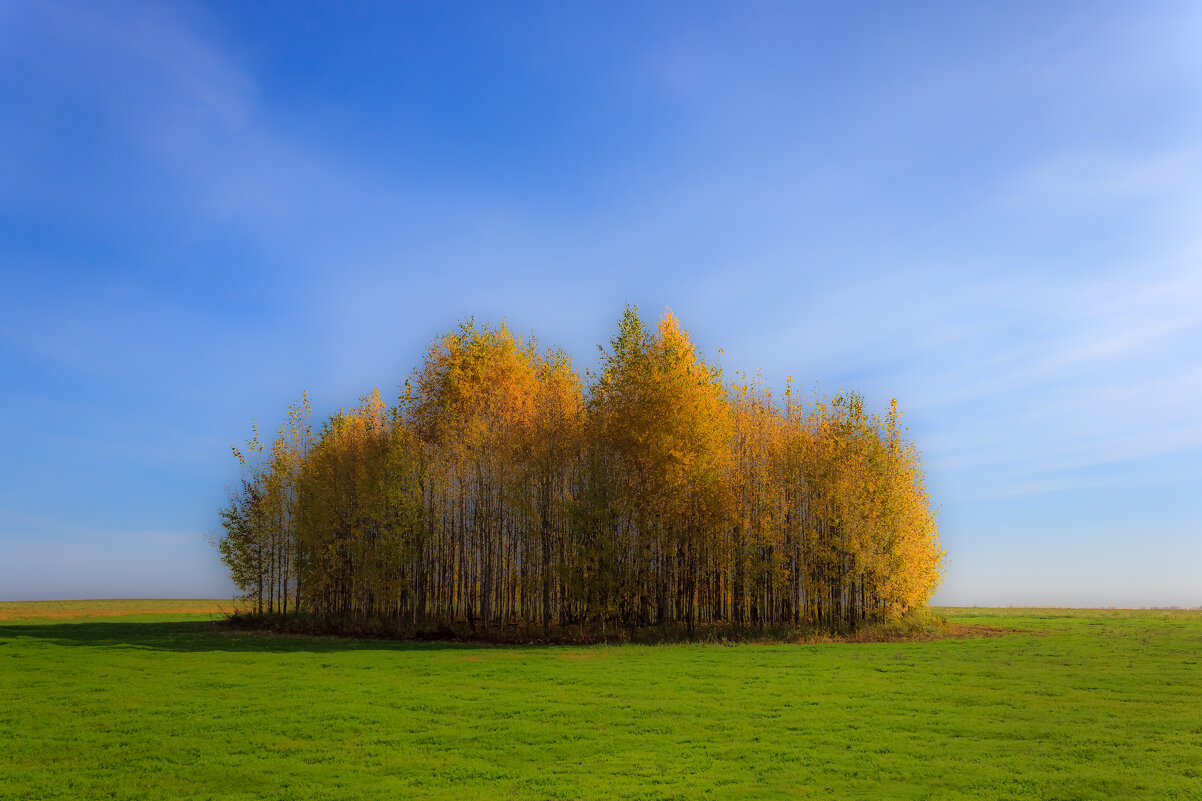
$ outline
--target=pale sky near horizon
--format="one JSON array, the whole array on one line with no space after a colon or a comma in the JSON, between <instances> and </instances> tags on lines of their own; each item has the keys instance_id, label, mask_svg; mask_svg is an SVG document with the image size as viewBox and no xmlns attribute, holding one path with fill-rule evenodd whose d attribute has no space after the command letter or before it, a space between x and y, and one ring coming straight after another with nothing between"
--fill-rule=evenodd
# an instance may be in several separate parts
<instances>
[{"instance_id":1,"label":"pale sky near horizon","mask_svg":"<svg viewBox=\"0 0 1202 801\"><path fill-rule=\"evenodd\" d=\"M876 410L896 395L925 460L949 564L936 604L1202 606L1202 46L1202 7L1194 3L967 3L389 4L16 2L0 4L0 402L6 423L0 453L0 600L101 597L217 597L232 591L211 545L225 488L239 475L229 448L247 437L252 417L271 430L303 389L325 414L376 386L391 396L432 338L467 314L533 333L591 367L626 302L652 320L670 305L705 353L781 387L786 375L819 392L858 388Z\"/></svg>"}]
</instances>

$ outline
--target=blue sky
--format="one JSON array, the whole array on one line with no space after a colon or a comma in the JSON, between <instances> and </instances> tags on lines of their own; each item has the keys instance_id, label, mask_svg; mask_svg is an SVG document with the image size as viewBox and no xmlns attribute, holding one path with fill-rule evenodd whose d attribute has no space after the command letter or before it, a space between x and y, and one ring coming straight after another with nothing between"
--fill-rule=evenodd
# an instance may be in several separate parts
<instances>
[{"instance_id":1,"label":"blue sky","mask_svg":"<svg viewBox=\"0 0 1202 801\"><path fill-rule=\"evenodd\" d=\"M787 375L820 392L859 388L877 409L896 395L925 458L949 559L941 604L1202 605L1202 47L1202 8L1195 3L817 4L459 4L33 3L0 4L0 279L0 599L222 595L231 591L206 536L237 469L228 449L248 435L251 417L271 429L303 388L324 414L377 385L391 394L433 337L467 314L533 332L591 366L627 301L652 318L671 305L706 353L722 347L726 369L760 369L778 387Z\"/></svg>"}]
</instances>

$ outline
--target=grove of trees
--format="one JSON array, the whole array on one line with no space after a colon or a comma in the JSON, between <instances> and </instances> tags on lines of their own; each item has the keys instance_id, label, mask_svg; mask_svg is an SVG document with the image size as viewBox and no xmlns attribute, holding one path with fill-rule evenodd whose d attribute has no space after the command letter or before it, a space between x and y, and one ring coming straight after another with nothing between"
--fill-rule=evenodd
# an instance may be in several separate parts
<instances>
[{"instance_id":1,"label":"grove of trees","mask_svg":"<svg viewBox=\"0 0 1202 801\"><path fill-rule=\"evenodd\" d=\"M716 366L705 363L671 311L652 330L628 306L597 374L581 378L562 349L541 350L509 329L466 322L435 340L391 407L375 390L313 429L306 395L293 407L270 447L252 437L245 452L235 449L244 473L221 513L224 531L217 544L234 581L257 612L309 614L336 621L389 620L400 626L437 624L529 628L731 624L852 626L895 618L926 603L940 581L943 557L917 451L901 432L896 401L884 417L869 414L857 393L803 402L790 388L777 400L758 378L726 380Z\"/></svg>"}]
</instances>

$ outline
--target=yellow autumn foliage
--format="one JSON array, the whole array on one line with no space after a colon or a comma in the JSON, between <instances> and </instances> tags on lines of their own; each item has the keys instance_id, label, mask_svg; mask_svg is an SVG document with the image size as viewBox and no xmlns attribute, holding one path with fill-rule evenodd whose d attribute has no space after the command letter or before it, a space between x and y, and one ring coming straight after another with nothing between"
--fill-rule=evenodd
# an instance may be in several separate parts
<instances>
[{"instance_id":1,"label":"yellow autumn foliage","mask_svg":"<svg viewBox=\"0 0 1202 801\"><path fill-rule=\"evenodd\" d=\"M307 397L293 407L269 454L253 438L243 480L222 512L226 533L218 545L234 579L263 611L302 611L346 620L370 618L494 626L713 624L820 624L844 626L895 618L927 602L941 580L943 556L917 449L903 436L896 401L884 417L868 413L855 392L802 403L790 387L778 403L759 375L728 380L701 356L677 318L669 310L652 330L628 307L598 371L586 385L561 349L544 350L507 328L464 323L434 341L392 408L373 390L355 408L332 414L314 435L309 426Z\"/></svg>"}]
</instances>

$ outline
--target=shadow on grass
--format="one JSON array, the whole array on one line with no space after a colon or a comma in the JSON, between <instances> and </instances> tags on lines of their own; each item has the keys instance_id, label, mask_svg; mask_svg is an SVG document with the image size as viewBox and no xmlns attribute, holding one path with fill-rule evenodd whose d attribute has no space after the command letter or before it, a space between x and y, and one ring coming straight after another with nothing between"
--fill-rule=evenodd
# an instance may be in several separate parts
<instances>
[{"instance_id":1,"label":"shadow on grass","mask_svg":"<svg viewBox=\"0 0 1202 801\"><path fill-rule=\"evenodd\" d=\"M563 642L497 641L446 638L412 639L364 636L358 637L237 628L222 620L152 621L132 621L125 619L80 622L0 624L0 654L8 642L20 638L39 640L53 645L135 649L178 652L319 653L370 651L420 652L506 648L536 649L621 644L621 640L594 642L581 639ZM644 632L645 636L659 635L664 643L686 643L720 645L746 644L797 645L916 641L954 637L1001 636L1014 630L985 626L944 625L936 633L920 628L910 632L865 630L847 635L813 631L807 639L795 631L791 636L770 636L771 632L734 631L730 640L669 637L654 629ZM654 643L631 641L641 645Z\"/></svg>"},{"instance_id":2,"label":"shadow on grass","mask_svg":"<svg viewBox=\"0 0 1202 801\"><path fill-rule=\"evenodd\" d=\"M0 653L7 642L20 638L37 639L53 645L135 649L180 652L324 653L371 650L406 651L467 650L495 647L488 644L432 641L426 642L276 634L235 630L221 623L204 621L152 622L103 622L0 625Z\"/></svg>"}]
</instances>

